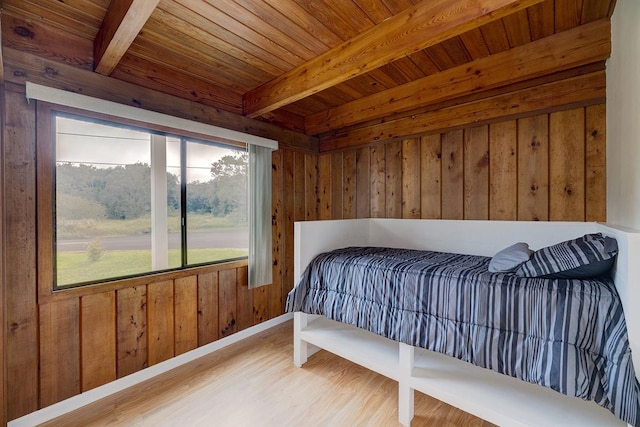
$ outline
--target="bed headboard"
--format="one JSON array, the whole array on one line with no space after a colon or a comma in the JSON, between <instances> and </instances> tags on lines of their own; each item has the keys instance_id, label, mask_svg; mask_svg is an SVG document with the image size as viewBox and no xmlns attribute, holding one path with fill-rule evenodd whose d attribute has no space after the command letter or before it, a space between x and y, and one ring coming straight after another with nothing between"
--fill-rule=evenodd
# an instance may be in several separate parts
<instances>
[{"instance_id":1,"label":"bed headboard","mask_svg":"<svg viewBox=\"0 0 640 427\"><path fill-rule=\"evenodd\" d=\"M319 253L346 246L381 246L442 251L489 256L516 242L527 242L533 250L590 233L599 232L617 239L619 252L613 274L615 283L622 300L635 367L640 371L640 279L640 231L592 222L538 222L516 221L421 220L399 219L356 219L351 220L309 221L295 223L294 255L294 276L297 280L313 257Z\"/></svg>"}]
</instances>

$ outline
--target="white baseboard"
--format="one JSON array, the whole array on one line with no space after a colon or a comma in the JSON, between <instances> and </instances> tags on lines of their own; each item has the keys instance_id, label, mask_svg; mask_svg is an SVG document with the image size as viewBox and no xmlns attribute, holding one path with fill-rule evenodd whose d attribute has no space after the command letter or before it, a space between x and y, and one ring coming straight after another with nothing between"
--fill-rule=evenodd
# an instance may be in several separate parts
<instances>
[{"instance_id":1,"label":"white baseboard","mask_svg":"<svg viewBox=\"0 0 640 427\"><path fill-rule=\"evenodd\" d=\"M140 383L182 365L192 361L249 337L269 329L294 318L292 313L287 313L218 340L142 370L54 404L11 421L6 426L11 427L32 427L51 420L64 414L75 410Z\"/></svg>"}]
</instances>

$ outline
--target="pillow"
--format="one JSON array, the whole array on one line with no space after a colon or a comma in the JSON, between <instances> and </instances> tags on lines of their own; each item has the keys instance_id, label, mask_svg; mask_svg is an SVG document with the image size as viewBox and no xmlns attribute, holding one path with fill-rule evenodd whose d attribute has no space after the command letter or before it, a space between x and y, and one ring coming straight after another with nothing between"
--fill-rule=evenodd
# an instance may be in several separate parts
<instances>
[{"instance_id":1,"label":"pillow","mask_svg":"<svg viewBox=\"0 0 640 427\"><path fill-rule=\"evenodd\" d=\"M529 260L533 251L529 249L528 243L520 242L512 245L500 251L494 255L490 261L488 269L491 272L508 272L516 270L519 265Z\"/></svg>"},{"instance_id":2,"label":"pillow","mask_svg":"<svg viewBox=\"0 0 640 427\"><path fill-rule=\"evenodd\" d=\"M616 239L604 236L600 233L583 235L583 237L563 242L537 250L531 258L519 267L515 274L521 277L535 277L569 279L582 279L599 276L607 272L612 266L618 251Z\"/></svg>"}]
</instances>

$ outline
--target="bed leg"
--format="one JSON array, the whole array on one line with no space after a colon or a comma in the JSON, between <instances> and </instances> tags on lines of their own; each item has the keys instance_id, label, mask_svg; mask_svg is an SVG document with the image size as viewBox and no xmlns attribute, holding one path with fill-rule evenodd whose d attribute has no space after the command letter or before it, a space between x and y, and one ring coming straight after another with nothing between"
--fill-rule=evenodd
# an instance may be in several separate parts
<instances>
[{"instance_id":1,"label":"bed leg","mask_svg":"<svg viewBox=\"0 0 640 427\"><path fill-rule=\"evenodd\" d=\"M294 366L301 367L307 361L308 355L308 344L301 339L301 331L307 326L308 322L308 317L306 313L298 312L294 312Z\"/></svg>"},{"instance_id":2,"label":"bed leg","mask_svg":"<svg viewBox=\"0 0 640 427\"><path fill-rule=\"evenodd\" d=\"M413 373L414 361L414 347L403 343L399 343L399 386L398 411L399 421L403 426L411 426L411 421L414 416L414 390L410 385L410 379Z\"/></svg>"}]
</instances>

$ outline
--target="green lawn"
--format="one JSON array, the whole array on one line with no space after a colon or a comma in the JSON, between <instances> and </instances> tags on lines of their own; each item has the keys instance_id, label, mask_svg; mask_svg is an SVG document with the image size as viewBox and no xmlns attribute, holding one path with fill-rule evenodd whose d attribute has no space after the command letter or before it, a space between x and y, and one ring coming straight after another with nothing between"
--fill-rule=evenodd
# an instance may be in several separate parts
<instances>
[{"instance_id":1,"label":"green lawn","mask_svg":"<svg viewBox=\"0 0 640 427\"><path fill-rule=\"evenodd\" d=\"M86 252L57 252L57 285L61 286L116 277L146 273L151 270L151 250L122 250L120 251L105 251L100 260L96 261L89 261ZM246 256L248 251L241 249L194 249L189 251L189 264L218 261ZM169 268L175 268L180 266L180 250L169 250Z\"/></svg>"},{"instance_id":2,"label":"green lawn","mask_svg":"<svg viewBox=\"0 0 640 427\"><path fill-rule=\"evenodd\" d=\"M59 239L80 238L86 238L91 239L101 237L111 237L147 234L151 233L151 217L147 215L139 218L124 220L102 219L64 219L58 218L56 232ZM207 231L227 229L231 229L239 227L247 227L247 224L239 224L228 218L215 217L211 215L190 213L188 217L188 229L190 232L195 231ZM180 218L176 216L170 216L168 219L168 229L169 233L180 233Z\"/></svg>"}]
</instances>

